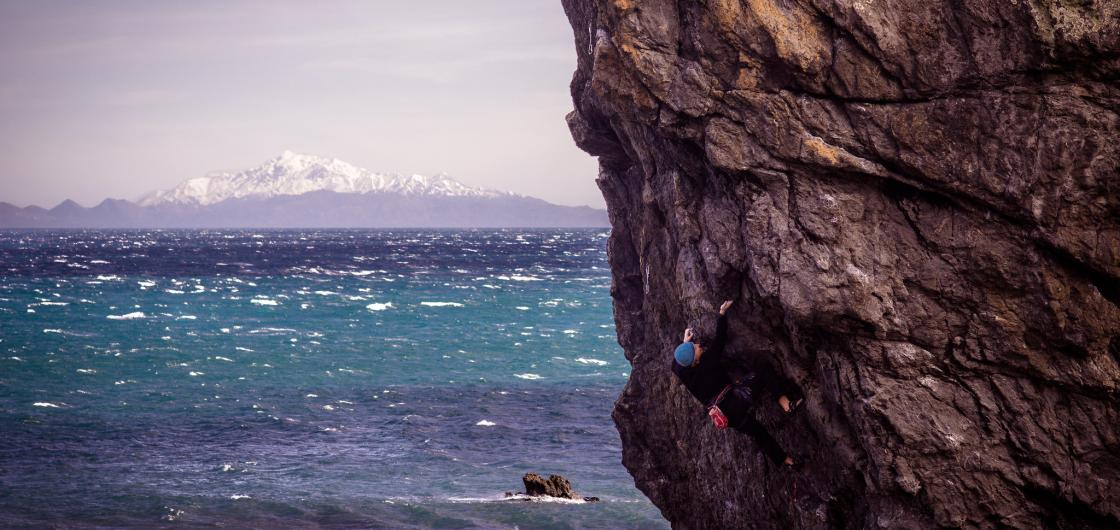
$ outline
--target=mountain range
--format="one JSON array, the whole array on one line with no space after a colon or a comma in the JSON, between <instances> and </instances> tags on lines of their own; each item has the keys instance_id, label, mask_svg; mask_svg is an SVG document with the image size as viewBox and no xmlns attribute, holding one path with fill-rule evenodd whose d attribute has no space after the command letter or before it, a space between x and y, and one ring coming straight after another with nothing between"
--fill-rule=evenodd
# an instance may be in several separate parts
<instances>
[{"instance_id":1,"label":"mountain range","mask_svg":"<svg viewBox=\"0 0 1120 530\"><path fill-rule=\"evenodd\" d=\"M187 180L170 189L152 192L135 201L108 199L88 209L69 199L48 210L37 206L20 207L0 201L0 228L214 228L419 227L608 227L606 210L556 205L537 198L487 188L468 186L443 174L432 176L375 173L337 159L286 152L259 166L239 172L218 172Z\"/></svg>"}]
</instances>

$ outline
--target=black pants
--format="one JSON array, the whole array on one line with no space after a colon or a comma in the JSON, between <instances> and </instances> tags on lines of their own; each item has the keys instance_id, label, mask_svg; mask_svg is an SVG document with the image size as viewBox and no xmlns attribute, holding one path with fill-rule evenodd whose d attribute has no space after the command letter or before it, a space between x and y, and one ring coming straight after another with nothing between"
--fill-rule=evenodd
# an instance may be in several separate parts
<instances>
[{"instance_id":1,"label":"black pants","mask_svg":"<svg viewBox=\"0 0 1120 530\"><path fill-rule=\"evenodd\" d=\"M783 394L793 402L803 397L799 388L793 382L777 373L771 366L763 364L755 367L747 373L741 374L736 378L737 388L728 393L720 407L729 420L729 425L736 430L750 436L769 459L777 464L783 463L787 455L761 423L755 418L754 406L778 406L777 399Z\"/></svg>"},{"instance_id":2,"label":"black pants","mask_svg":"<svg viewBox=\"0 0 1120 530\"><path fill-rule=\"evenodd\" d=\"M767 406L777 403L778 397L783 395L790 399L791 403L803 398L802 392L794 382L779 374L768 364L760 364L747 372L738 374L733 377L736 387L736 394L751 396L747 400L754 404L763 404Z\"/></svg>"},{"instance_id":3,"label":"black pants","mask_svg":"<svg viewBox=\"0 0 1120 530\"><path fill-rule=\"evenodd\" d=\"M730 427L751 437L765 455L776 464L782 464L787 456L780 446L761 423L755 418L752 403L729 391L719 406L728 419Z\"/></svg>"}]
</instances>

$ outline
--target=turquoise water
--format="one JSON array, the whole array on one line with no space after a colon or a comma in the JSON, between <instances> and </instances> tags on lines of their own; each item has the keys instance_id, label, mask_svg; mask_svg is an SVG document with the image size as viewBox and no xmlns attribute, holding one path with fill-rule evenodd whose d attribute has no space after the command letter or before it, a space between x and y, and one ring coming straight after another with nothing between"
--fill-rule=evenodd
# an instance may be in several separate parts
<instances>
[{"instance_id":1,"label":"turquoise water","mask_svg":"<svg viewBox=\"0 0 1120 530\"><path fill-rule=\"evenodd\" d=\"M0 526L198 526L457 528L644 528L668 526L621 467L619 440L609 413L630 369L614 337L604 230L514 231L0 231L0 462ZM504 492L518 490L524 472L564 474L582 494L601 497L601 503L541 503L504 500Z\"/></svg>"}]
</instances>

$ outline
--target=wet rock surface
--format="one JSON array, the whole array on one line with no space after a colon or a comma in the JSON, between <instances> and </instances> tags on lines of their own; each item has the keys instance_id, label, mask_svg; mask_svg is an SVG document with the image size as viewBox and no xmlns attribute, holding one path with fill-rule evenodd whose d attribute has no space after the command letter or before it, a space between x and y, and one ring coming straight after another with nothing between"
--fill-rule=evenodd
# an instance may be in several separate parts
<instances>
[{"instance_id":1,"label":"wet rock surface","mask_svg":"<svg viewBox=\"0 0 1120 530\"><path fill-rule=\"evenodd\" d=\"M1120 1L876 0L562 0L574 31L579 64L571 86L576 109L567 119L577 144L600 159L600 178L613 229L609 245L618 336L634 369L613 413L624 445L624 462L641 488L677 528L1116 528L1120 526L1120 78ZM671 352L686 325L711 333L718 301L733 297L728 354L743 368L764 362L801 385L808 399L790 419L765 409L761 415L783 447L807 463L798 474L769 464L745 435L712 429L703 410L670 375Z\"/></svg>"},{"instance_id":2,"label":"wet rock surface","mask_svg":"<svg viewBox=\"0 0 1120 530\"><path fill-rule=\"evenodd\" d=\"M522 478L525 489L524 495L530 498L537 497L550 497L575 500L582 500L586 502L596 502L601 500L597 497L582 497L573 490L570 481L561 475L550 475L547 479L535 473L526 473ZM519 495L507 491L506 496L511 497Z\"/></svg>"},{"instance_id":3,"label":"wet rock surface","mask_svg":"<svg viewBox=\"0 0 1120 530\"><path fill-rule=\"evenodd\" d=\"M579 498L573 490L569 481L562 476L556 475L551 475L546 479L534 473L526 473L522 479L526 490L526 494L530 496L547 496L572 499Z\"/></svg>"}]
</instances>

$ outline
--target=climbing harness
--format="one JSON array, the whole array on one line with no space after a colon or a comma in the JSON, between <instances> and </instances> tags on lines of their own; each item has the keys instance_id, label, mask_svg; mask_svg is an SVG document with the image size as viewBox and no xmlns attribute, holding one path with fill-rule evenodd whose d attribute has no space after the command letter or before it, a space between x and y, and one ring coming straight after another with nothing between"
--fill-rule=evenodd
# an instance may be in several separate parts
<instances>
[{"instance_id":1,"label":"climbing harness","mask_svg":"<svg viewBox=\"0 0 1120 530\"><path fill-rule=\"evenodd\" d=\"M733 391L736 396L750 406L753 405L753 393L751 389L755 375L752 373L741 376L733 382L734 387Z\"/></svg>"},{"instance_id":2,"label":"climbing harness","mask_svg":"<svg viewBox=\"0 0 1120 530\"><path fill-rule=\"evenodd\" d=\"M722 390L712 401L708 408L708 416L712 419L714 426L718 429L724 429L729 425L729 420L718 406L722 401L728 391L732 389L734 385L728 384Z\"/></svg>"}]
</instances>

